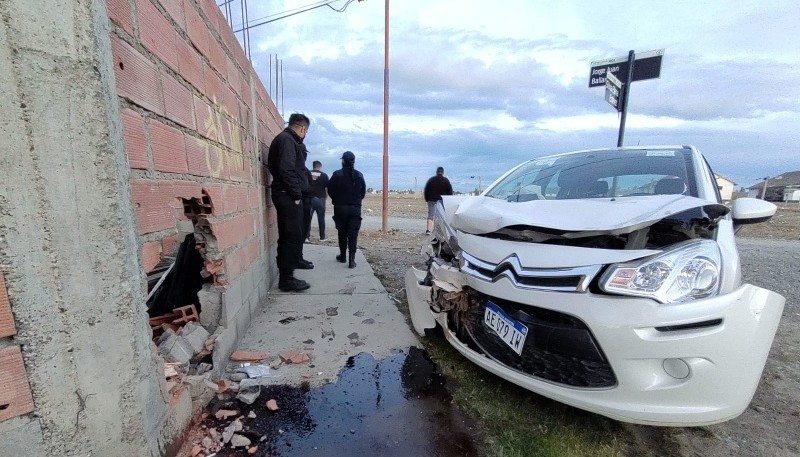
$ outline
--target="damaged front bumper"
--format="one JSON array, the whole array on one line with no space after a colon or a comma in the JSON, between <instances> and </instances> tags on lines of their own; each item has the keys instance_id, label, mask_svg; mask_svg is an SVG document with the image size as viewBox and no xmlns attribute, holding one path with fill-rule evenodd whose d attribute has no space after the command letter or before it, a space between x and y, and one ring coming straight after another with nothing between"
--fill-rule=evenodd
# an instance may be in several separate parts
<instances>
[{"instance_id":1,"label":"damaged front bumper","mask_svg":"<svg viewBox=\"0 0 800 457\"><path fill-rule=\"evenodd\" d=\"M514 286L508 277L489 282L463 274L458 268L433 261L429 273L412 268L407 273L405 279L411 317L416 331L421 335L438 323L451 345L475 364L523 388L567 404L625 422L665 426L698 426L722 422L738 416L748 406L758 384L786 300L779 294L746 283L730 293L666 307L646 298L522 289ZM521 355L505 349L501 339L482 322L487 300L515 317L527 319L528 334ZM449 308L442 306L443 295L460 299Z\"/></svg>"}]
</instances>

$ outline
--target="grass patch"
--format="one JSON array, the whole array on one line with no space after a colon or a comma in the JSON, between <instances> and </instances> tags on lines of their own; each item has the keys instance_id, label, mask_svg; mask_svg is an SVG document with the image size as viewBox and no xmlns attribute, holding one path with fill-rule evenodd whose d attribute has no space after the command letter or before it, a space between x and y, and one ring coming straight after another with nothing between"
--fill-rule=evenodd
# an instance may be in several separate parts
<instances>
[{"instance_id":1,"label":"grass patch","mask_svg":"<svg viewBox=\"0 0 800 457\"><path fill-rule=\"evenodd\" d=\"M633 439L619 423L548 399L516 386L472 364L451 347L441 335L424 339L426 348L445 376L450 380L453 397L458 408L474 419L481 428L485 438L484 448L489 456L500 457L625 456L630 449Z\"/></svg>"}]
</instances>

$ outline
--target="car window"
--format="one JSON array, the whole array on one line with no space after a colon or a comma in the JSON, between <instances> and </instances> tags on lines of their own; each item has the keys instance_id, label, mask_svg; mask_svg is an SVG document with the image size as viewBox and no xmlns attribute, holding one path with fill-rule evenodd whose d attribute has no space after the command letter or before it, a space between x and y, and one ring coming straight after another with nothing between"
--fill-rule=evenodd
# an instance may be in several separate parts
<instances>
[{"instance_id":1,"label":"car window","mask_svg":"<svg viewBox=\"0 0 800 457\"><path fill-rule=\"evenodd\" d=\"M486 192L487 196L514 202L548 199L569 199L598 198L674 194L694 195L696 191L690 180L695 175L686 171L692 162L689 158L690 149L643 149L639 150L611 150L591 151L532 160L519 167Z\"/></svg>"}]
</instances>

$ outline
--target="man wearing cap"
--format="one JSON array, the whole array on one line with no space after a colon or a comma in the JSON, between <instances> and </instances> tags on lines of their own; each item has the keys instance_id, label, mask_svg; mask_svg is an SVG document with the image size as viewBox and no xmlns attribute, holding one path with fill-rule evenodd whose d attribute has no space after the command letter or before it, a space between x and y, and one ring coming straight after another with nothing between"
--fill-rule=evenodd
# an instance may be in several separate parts
<instances>
[{"instance_id":1,"label":"man wearing cap","mask_svg":"<svg viewBox=\"0 0 800 457\"><path fill-rule=\"evenodd\" d=\"M334 211L333 217L338 234L338 242L340 253L335 259L343 264L346 260L345 253L349 252L349 268L356 268L355 255L357 247L357 239L361 224L361 205L366 192L365 180L362 173L354 169L355 156L351 151L347 151L341 156L342 168L333 172L328 183L328 193L331 198Z\"/></svg>"},{"instance_id":2,"label":"man wearing cap","mask_svg":"<svg viewBox=\"0 0 800 457\"><path fill-rule=\"evenodd\" d=\"M444 169L440 165L436 170L436 175L430 178L427 182L424 188L424 196L428 209L427 215L426 234L429 234L433 228L433 221L436 204L441 201L443 195L453 195L452 187L448 178L444 177Z\"/></svg>"},{"instance_id":3,"label":"man wearing cap","mask_svg":"<svg viewBox=\"0 0 800 457\"><path fill-rule=\"evenodd\" d=\"M271 195L277 213L278 231L277 254L276 260L279 271L279 290L290 292L299 292L307 289L311 286L305 281L294 277L295 268L308 269L313 268L313 264L302 259L302 251L304 235L303 225L303 207L302 203L303 193L309 188L308 171L305 165L306 148L303 142L311 122L308 117L299 113L293 113L289 119L289 125L271 141L268 152L267 165L272 176Z\"/></svg>"}]
</instances>

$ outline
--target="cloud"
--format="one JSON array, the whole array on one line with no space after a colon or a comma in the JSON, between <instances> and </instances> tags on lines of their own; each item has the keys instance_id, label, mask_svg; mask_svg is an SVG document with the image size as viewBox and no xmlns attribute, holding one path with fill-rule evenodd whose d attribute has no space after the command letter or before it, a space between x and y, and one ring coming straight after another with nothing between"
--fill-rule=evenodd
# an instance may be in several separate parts
<instances>
[{"instance_id":1,"label":"cloud","mask_svg":"<svg viewBox=\"0 0 800 457\"><path fill-rule=\"evenodd\" d=\"M474 189L478 175L484 184L521 161L551 153L616 145L620 117L603 99L604 88L588 88L589 61L624 55L630 50L665 49L661 78L632 84L624 144L695 144L706 154L715 170L745 185L763 175L798 169L797 154L800 96L800 40L800 11L794 0L774 0L765 8L759 0L742 0L734 9L725 1L640 2L621 8L581 0L573 2L506 1L500 9L483 1L405 0L391 3L389 122L390 187L411 188L442 164L460 190ZM326 167L337 166L341 152L350 148L371 187L380 187L383 162L383 1L353 2L343 14L322 7L251 31L254 64L264 80L271 78L268 54L276 54L283 60L283 91L276 103L287 114L298 110L309 115L314 123L307 141L314 157L323 159ZM310 4L309 0L250 3L255 18Z\"/></svg>"}]
</instances>

